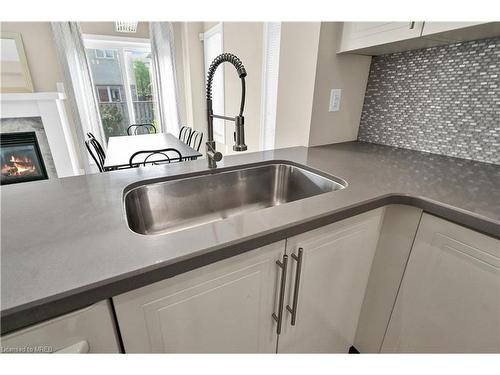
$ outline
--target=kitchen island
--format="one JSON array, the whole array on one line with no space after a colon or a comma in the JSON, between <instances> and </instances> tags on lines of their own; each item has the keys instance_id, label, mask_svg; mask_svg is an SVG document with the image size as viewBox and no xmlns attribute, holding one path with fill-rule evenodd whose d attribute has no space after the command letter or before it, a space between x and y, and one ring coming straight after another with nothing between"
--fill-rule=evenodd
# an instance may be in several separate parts
<instances>
[{"instance_id":1,"label":"kitchen island","mask_svg":"<svg viewBox=\"0 0 500 375\"><path fill-rule=\"evenodd\" d=\"M400 204L418 207L429 213L493 237L500 238L500 166L402 149L359 142L346 143L316 147L297 147L227 156L214 172L272 161L289 161L347 181L347 188L276 206L250 212L176 232L149 236L136 233L129 229L124 209L124 193L130 186L196 175L207 171L206 160L58 179L2 187L1 194L1 309L2 334L60 315L117 295L337 221L390 204Z\"/></svg>"}]
</instances>

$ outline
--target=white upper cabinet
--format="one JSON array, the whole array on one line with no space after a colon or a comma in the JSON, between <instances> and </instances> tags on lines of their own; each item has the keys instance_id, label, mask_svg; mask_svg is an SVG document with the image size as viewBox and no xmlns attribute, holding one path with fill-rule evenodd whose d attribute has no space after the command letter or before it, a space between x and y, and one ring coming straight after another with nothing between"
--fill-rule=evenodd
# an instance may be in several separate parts
<instances>
[{"instance_id":1,"label":"white upper cabinet","mask_svg":"<svg viewBox=\"0 0 500 375\"><path fill-rule=\"evenodd\" d=\"M424 48L456 42L473 40L500 36L500 22L344 22L339 53L347 52L366 55L378 55L416 49Z\"/></svg>"},{"instance_id":2,"label":"white upper cabinet","mask_svg":"<svg viewBox=\"0 0 500 375\"><path fill-rule=\"evenodd\" d=\"M465 28L479 25L484 23L481 22L425 22L423 27L422 34L423 36L427 35L431 35L444 32Z\"/></svg>"},{"instance_id":3,"label":"white upper cabinet","mask_svg":"<svg viewBox=\"0 0 500 375\"><path fill-rule=\"evenodd\" d=\"M415 241L382 347L382 352L455 353L500 353L500 241L496 239L424 213Z\"/></svg>"},{"instance_id":4,"label":"white upper cabinet","mask_svg":"<svg viewBox=\"0 0 500 375\"><path fill-rule=\"evenodd\" d=\"M354 340L364 296L377 243L384 209L378 209L287 239L287 253L289 257L289 276L287 280L288 287L285 300L288 307L282 333L279 339L278 353L347 353ZM293 311L296 311L295 321L292 321Z\"/></svg>"},{"instance_id":5,"label":"white upper cabinet","mask_svg":"<svg viewBox=\"0 0 500 375\"><path fill-rule=\"evenodd\" d=\"M423 22L344 22L341 45L339 52L354 51L369 47L420 37L422 30Z\"/></svg>"}]
</instances>

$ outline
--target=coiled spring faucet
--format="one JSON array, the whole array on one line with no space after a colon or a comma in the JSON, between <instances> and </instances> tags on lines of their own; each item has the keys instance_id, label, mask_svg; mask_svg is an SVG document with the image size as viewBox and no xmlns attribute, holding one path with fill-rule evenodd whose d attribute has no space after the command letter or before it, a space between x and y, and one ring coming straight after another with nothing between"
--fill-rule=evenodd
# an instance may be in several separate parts
<instances>
[{"instance_id":1,"label":"coiled spring faucet","mask_svg":"<svg viewBox=\"0 0 500 375\"><path fill-rule=\"evenodd\" d=\"M223 53L216 57L211 64L208 71L207 78L206 94L207 106L208 136L206 144L207 156L209 168L216 168L216 163L222 159L222 154L217 151L213 135L213 119L216 118L235 122L235 128L234 137L235 143L233 146L233 151L243 151L247 150L244 137L244 118L243 114L245 101L245 78L247 74L242 62L238 57L230 53ZM223 115L218 115L213 113L212 102L212 85L215 72L219 65L225 62L229 62L236 68L238 75L241 80L242 90L240 109L239 115L235 116L234 118Z\"/></svg>"}]
</instances>

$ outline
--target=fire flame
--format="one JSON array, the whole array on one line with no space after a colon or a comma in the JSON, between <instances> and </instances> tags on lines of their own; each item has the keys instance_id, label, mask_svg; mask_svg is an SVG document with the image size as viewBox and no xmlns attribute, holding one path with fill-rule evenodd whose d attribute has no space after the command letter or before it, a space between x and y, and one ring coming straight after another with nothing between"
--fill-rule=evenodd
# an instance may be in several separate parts
<instances>
[{"instance_id":1,"label":"fire flame","mask_svg":"<svg viewBox=\"0 0 500 375\"><path fill-rule=\"evenodd\" d=\"M36 168L31 159L27 157L22 157L11 155L9 162L3 165L1 169L1 173L8 176L21 176L28 175L36 173Z\"/></svg>"}]
</instances>

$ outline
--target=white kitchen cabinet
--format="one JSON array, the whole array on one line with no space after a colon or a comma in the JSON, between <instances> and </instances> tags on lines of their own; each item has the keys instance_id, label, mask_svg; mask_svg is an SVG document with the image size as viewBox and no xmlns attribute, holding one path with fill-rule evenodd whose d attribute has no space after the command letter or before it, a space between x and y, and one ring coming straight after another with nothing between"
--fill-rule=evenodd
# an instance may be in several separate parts
<instances>
[{"instance_id":1,"label":"white kitchen cabinet","mask_svg":"<svg viewBox=\"0 0 500 375\"><path fill-rule=\"evenodd\" d=\"M289 256L289 272L286 300L288 307L282 333L279 338L278 352L311 353L347 353L350 346L354 344L354 338L379 234L384 209L378 209L287 239L287 252ZM296 297L296 320L292 326L292 314ZM295 260L292 254L299 255L299 250L302 251L301 267L298 267L300 259ZM299 269L298 292L295 291Z\"/></svg>"},{"instance_id":2,"label":"white kitchen cabinet","mask_svg":"<svg viewBox=\"0 0 500 375\"><path fill-rule=\"evenodd\" d=\"M353 53L365 55L379 55L443 45L457 42L475 40L500 36L500 22L429 22L344 22L340 46L338 53Z\"/></svg>"},{"instance_id":3,"label":"white kitchen cabinet","mask_svg":"<svg viewBox=\"0 0 500 375\"><path fill-rule=\"evenodd\" d=\"M420 37L422 30L423 22L344 22L340 50L337 52L343 52L354 51L369 47L381 45L409 39Z\"/></svg>"},{"instance_id":4,"label":"white kitchen cabinet","mask_svg":"<svg viewBox=\"0 0 500 375\"><path fill-rule=\"evenodd\" d=\"M0 337L0 345L4 353L120 353L120 348L114 320L109 299L88 307L6 335Z\"/></svg>"},{"instance_id":5,"label":"white kitchen cabinet","mask_svg":"<svg viewBox=\"0 0 500 375\"><path fill-rule=\"evenodd\" d=\"M209 353L272 353L276 351L277 338L275 321L271 317L278 299L276 294L281 281L281 273L276 261L282 261L285 249L285 240L232 257L118 296L113 298L122 338L126 352Z\"/></svg>"},{"instance_id":6,"label":"white kitchen cabinet","mask_svg":"<svg viewBox=\"0 0 500 375\"><path fill-rule=\"evenodd\" d=\"M450 352L454 353L473 352L500 352L500 241L496 239L424 213L419 228L382 347L382 352L420 352L429 353Z\"/></svg>"},{"instance_id":7,"label":"white kitchen cabinet","mask_svg":"<svg viewBox=\"0 0 500 375\"><path fill-rule=\"evenodd\" d=\"M425 22L422 31L422 39L427 40L434 41L440 44L445 44L495 37L500 36L500 22Z\"/></svg>"},{"instance_id":8,"label":"white kitchen cabinet","mask_svg":"<svg viewBox=\"0 0 500 375\"><path fill-rule=\"evenodd\" d=\"M375 250L384 209L377 209L228 259L113 297L119 327L126 352L211 353L247 352L251 353L300 352L337 352L346 353L353 342L372 261ZM298 299L294 299L298 263L291 254L297 254L299 247L304 251ZM297 322L291 326L291 315L286 305L291 309L297 300ZM278 321L281 321L281 331L278 335Z\"/></svg>"},{"instance_id":9,"label":"white kitchen cabinet","mask_svg":"<svg viewBox=\"0 0 500 375\"><path fill-rule=\"evenodd\" d=\"M422 31L422 36L432 35L435 34L465 28L479 25L485 22L429 22L425 21Z\"/></svg>"}]
</instances>

